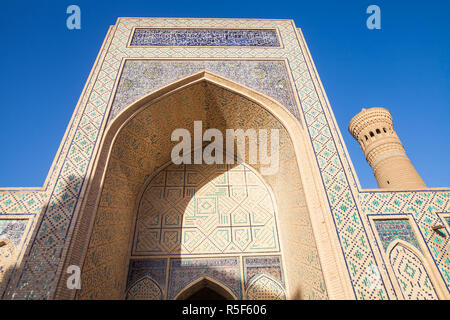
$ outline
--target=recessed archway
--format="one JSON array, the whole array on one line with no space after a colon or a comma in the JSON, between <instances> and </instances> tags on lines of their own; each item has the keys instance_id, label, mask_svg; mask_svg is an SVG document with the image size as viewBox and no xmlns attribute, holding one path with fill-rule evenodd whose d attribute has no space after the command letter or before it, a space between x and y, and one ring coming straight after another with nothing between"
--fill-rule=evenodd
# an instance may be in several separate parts
<instances>
[{"instance_id":1,"label":"recessed archway","mask_svg":"<svg viewBox=\"0 0 450 320\"><path fill-rule=\"evenodd\" d=\"M77 294L77 298L123 298L126 286L126 277L132 238L132 230L137 207L138 195L147 177L161 168L170 158L170 151L174 144L170 142L170 134L177 128L186 128L192 132L193 120L202 120L206 128L216 128L222 131L228 128L242 129L275 128L280 130L280 161L278 173L264 178L272 190L279 206L280 215L281 245L286 273L287 298L327 298L327 293L299 167L302 157L299 153L303 131L297 120L283 107L268 97L223 78L204 72L168 86L136 102L121 113L110 125L105 132L95 164L93 173L81 211L81 218L76 227L75 236L67 263L82 265L83 289ZM253 168L258 171L262 164L254 164Z\"/></svg>"}]
</instances>

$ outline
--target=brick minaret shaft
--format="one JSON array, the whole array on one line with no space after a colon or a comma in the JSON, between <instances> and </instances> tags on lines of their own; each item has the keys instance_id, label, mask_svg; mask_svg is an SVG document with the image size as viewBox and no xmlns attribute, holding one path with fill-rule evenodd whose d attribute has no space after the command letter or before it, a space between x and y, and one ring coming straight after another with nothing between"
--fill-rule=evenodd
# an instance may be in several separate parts
<instances>
[{"instance_id":1,"label":"brick minaret shaft","mask_svg":"<svg viewBox=\"0 0 450 320\"><path fill-rule=\"evenodd\" d=\"M378 107L376 108L364 109L359 113L353 117L349 124L349 131L359 143L370 166L371 166L378 184L379 188L411 189L418 188L425 188L426 186L406 154L403 146L393 127L392 117L388 109Z\"/></svg>"}]
</instances>

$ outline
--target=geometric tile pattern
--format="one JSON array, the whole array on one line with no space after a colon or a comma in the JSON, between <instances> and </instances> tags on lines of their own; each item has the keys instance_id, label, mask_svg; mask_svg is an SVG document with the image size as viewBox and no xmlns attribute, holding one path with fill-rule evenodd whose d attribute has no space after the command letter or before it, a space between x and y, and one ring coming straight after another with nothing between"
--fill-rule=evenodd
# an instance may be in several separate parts
<instances>
[{"instance_id":1,"label":"geometric tile pattern","mask_svg":"<svg viewBox=\"0 0 450 320\"><path fill-rule=\"evenodd\" d=\"M91 163L91 158L106 111L113 95L112 91L123 58L149 58L156 57L161 59L194 58L238 58L255 59L280 58L288 60L291 75L295 84L296 94L300 101L322 174L325 185L333 212L343 249L343 253L348 263L349 273L357 298L375 299L387 297L384 288L375 291L366 289L364 270L376 263L347 181L343 172L341 160L332 139L332 130L326 119L326 113L331 114L330 110L325 111L321 101L320 90L315 89L311 63L302 49L304 43L297 36L295 28L291 21L216 19L140 19L129 18L120 20L108 35L99 58L100 63L94 66L94 75L88 83L80 104L81 112L78 112L68 133L70 143L66 155L62 157L59 172L54 183L55 187L48 200L49 204L38 225L37 236L28 252L29 257L25 263L16 287L22 298L41 299L49 297L50 291L54 286L54 280L74 211L87 170ZM127 47L127 42L133 27L186 27L193 24L197 27L214 28L229 28L237 23L243 28L273 28L275 24L283 41L284 48L212 47L198 47L194 48L179 47L175 50L169 47Z\"/></svg>"},{"instance_id":2,"label":"geometric tile pattern","mask_svg":"<svg viewBox=\"0 0 450 320\"><path fill-rule=\"evenodd\" d=\"M149 60L127 60L121 75L108 120L109 123L127 106L153 91L180 79L204 70L217 74L265 94L280 102L284 106L300 121L300 116L296 104L293 91L290 85L285 63L281 61L247 60L221 60L217 61L195 60L170 61L158 60Z\"/></svg>"},{"instance_id":3,"label":"geometric tile pattern","mask_svg":"<svg viewBox=\"0 0 450 320\"><path fill-rule=\"evenodd\" d=\"M237 297L241 297L242 293L240 275L239 257L228 256L230 257L198 258L170 258L132 259L130 263L127 285L127 299L162 300L165 292L166 270L167 263L169 263L169 274L167 275L169 286L168 299L173 299L190 284L203 277L209 277L230 289ZM248 289L246 290L248 299L256 300L261 299L286 299L280 256L253 256L242 258L244 262L244 276Z\"/></svg>"},{"instance_id":4,"label":"geometric tile pattern","mask_svg":"<svg viewBox=\"0 0 450 320\"><path fill-rule=\"evenodd\" d=\"M374 287L369 285L371 274L367 272L377 266L371 243L367 235L350 182L348 181L345 169L350 170L342 148L342 142L334 139L338 137L336 126L328 120L332 113L325 101L319 86L319 82L315 75L309 70L305 61L309 59L306 52L306 59L301 50L297 54L297 70L293 63L291 68L300 100L307 129L315 155L317 165L318 165L337 233L339 238L340 244L346 263L349 275L356 298L363 300L388 299L387 292L383 282L380 286ZM301 44L304 40L299 39Z\"/></svg>"},{"instance_id":5,"label":"geometric tile pattern","mask_svg":"<svg viewBox=\"0 0 450 320\"><path fill-rule=\"evenodd\" d=\"M148 277L144 277L144 278L140 280L136 283L128 290L126 298L128 300L162 300L162 293L159 287L152 279Z\"/></svg>"},{"instance_id":6,"label":"geometric tile pattern","mask_svg":"<svg viewBox=\"0 0 450 320\"><path fill-rule=\"evenodd\" d=\"M265 274L269 276L277 281L282 284L284 284L283 271L282 272L281 260L281 256L253 256L251 257L243 257L244 273L244 285L247 289L249 283L253 281L255 277Z\"/></svg>"},{"instance_id":7,"label":"geometric tile pattern","mask_svg":"<svg viewBox=\"0 0 450 320\"><path fill-rule=\"evenodd\" d=\"M275 206L266 185L257 174L246 165L203 165L170 165L156 175L150 182L145 190L139 206L133 251L133 255L215 254L249 252L279 252L279 244L275 214Z\"/></svg>"},{"instance_id":8,"label":"geometric tile pattern","mask_svg":"<svg viewBox=\"0 0 450 320\"><path fill-rule=\"evenodd\" d=\"M408 219L394 219L392 220L374 220L374 223L385 250L386 250L390 243L396 239L400 239L405 241L411 244L421 251L421 249L416 237L412 229Z\"/></svg>"},{"instance_id":9,"label":"geometric tile pattern","mask_svg":"<svg viewBox=\"0 0 450 320\"><path fill-rule=\"evenodd\" d=\"M97 279L104 273L100 270L107 264L111 269L118 265L125 269L128 264L128 232L134 224L136 212L135 204L147 176L158 172L170 158L168 152L171 148L163 141L170 141L170 133L176 128L189 128L192 124L192 119L201 119L213 127L223 128L225 122L231 128L241 126L243 115L249 116L247 127L258 128L270 128L279 126L268 112L241 96L211 83L200 82L171 96L168 100L163 100L139 112L117 137L106 173L105 181L91 239L83 268L83 283L90 283L82 288L85 293L81 297L101 296L103 292L114 292L117 298L123 291L122 274L116 273L105 279ZM310 292L318 288L316 280L321 273L317 252L307 212L302 195L302 188L296 163L291 161L293 152L287 131L280 128L281 161L279 175L266 180L277 195L285 200L280 200L282 211L300 220L301 237L300 241L308 254L299 260L306 268L300 271L303 276L315 280L306 282ZM185 178L181 179L174 179L175 183L169 183L169 187L180 187L179 183L183 180L183 188ZM185 167L187 176L195 172L196 166ZM182 167L177 172L173 172L164 177L177 177ZM204 173L208 176L215 167L207 167ZM191 179L186 186L192 188L196 180ZM180 121L170 116L174 114L181 114ZM161 119L161 115L165 121L152 122L148 119ZM314 267L314 275L310 277L309 267ZM158 159L158 154L165 155L168 159ZM166 171L176 171L176 166L172 166ZM179 112L172 113L170 109L177 107ZM230 179L235 181L239 179L239 174ZM207 108L206 120L202 108ZM157 205L162 200L150 201ZM202 187L207 178L201 181ZM135 169L142 166L146 169ZM198 170L202 178L202 170ZM172 192L171 198L177 194ZM312 253L315 258L310 259Z\"/></svg>"},{"instance_id":10,"label":"geometric tile pattern","mask_svg":"<svg viewBox=\"0 0 450 320\"><path fill-rule=\"evenodd\" d=\"M170 259L169 283L168 292L168 299L173 300L177 294L181 292L188 285L198 279L205 276L209 277L217 281L222 285L231 290L238 299L242 299L242 292L240 274L240 257L221 257L219 258L200 258L194 259L190 258L176 259Z\"/></svg>"},{"instance_id":11,"label":"geometric tile pattern","mask_svg":"<svg viewBox=\"0 0 450 320\"><path fill-rule=\"evenodd\" d=\"M47 197L46 192L42 191L14 191L8 192L0 191L0 215L5 214L39 214L42 208L46 201Z\"/></svg>"},{"instance_id":12,"label":"geometric tile pattern","mask_svg":"<svg viewBox=\"0 0 450 320\"><path fill-rule=\"evenodd\" d=\"M400 213L410 215L419 228L421 235L446 284L450 285L449 237L441 238L429 227L440 220L436 213L450 212L449 203L450 191L382 192L361 192L357 203L358 192L353 174L336 124L303 38L297 35L293 21L285 20L194 19L121 18L108 34L70 125L58 159L45 192L37 191L0 191L0 212L5 214L14 213L38 213L44 208L36 226L36 237L31 241L16 283L9 289L9 298L15 293L15 298L28 299L44 299L49 297L56 284L55 278L58 268L63 261L62 251L70 237L69 231L72 224L88 170L92 164L93 152L98 144L100 133L108 116L107 111L114 97L113 88L119 77L119 71L124 59L236 59L244 60L283 59L287 62L289 75L295 85L295 95L300 103L301 115L311 142L345 261L356 299L385 299L389 297L384 282L375 288L366 285L370 276L365 271L378 266L372 247L377 245L370 242L364 224L367 214L391 214ZM172 28L235 28L236 24L245 29L277 28L284 48L236 47L127 47L128 40L134 27ZM17 194L22 193L22 200Z\"/></svg>"},{"instance_id":13,"label":"geometric tile pattern","mask_svg":"<svg viewBox=\"0 0 450 320\"><path fill-rule=\"evenodd\" d=\"M0 239L0 289L4 289L2 288L8 284L6 283L8 283L6 279L9 274L10 274L11 270L11 264L14 263L15 247L9 240L5 239Z\"/></svg>"},{"instance_id":14,"label":"geometric tile pattern","mask_svg":"<svg viewBox=\"0 0 450 320\"><path fill-rule=\"evenodd\" d=\"M171 29L143 28L137 28L134 33L130 45L133 46L244 46L267 47L280 47L276 31L272 30L218 29Z\"/></svg>"},{"instance_id":15,"label":"geometric tile pattern","mask_svg":"<svg viewBox=\"0 0 450 320\"><path fill-rule=\"evenodd\" d=\"M390 251L389 256L390 262L394 271L404 299L409 300L438 300L438 298L427 272L419 257L417 257L411 250L400 244L398 244Z\"/></svg>"},{"instance_id":16,"label":"geometric tile pattern","mask_svg":"<svg viewBox=\"0 0 450 320\"><path fill-rule=\"evenodd\" d=\"M154 285L159 288L163 293L165 290L165 284L167 264L167 259L144 259L136 260L132 259L134 260L130 260L129 271L127 281L127 291L129 291L132 286L139 282L143 279L151 279L151 281L155 283ZM136 290L143 285L139 285L139 286L135 288ZM149 283L147 280L145 283Z\"/></svg>"},{"instance_id":17,"label":"geometric tile pattern","mask_svg":"<svg viewBox=\"0 0 450 320\"><path fill-rule=\"evenodd\" d=\"M450 238L448 235L444 237L432 230L432 226L444 223L439 216L440 213L446 213L450 212L450 192L440 191L415 191L405 192L402 191L398 192L364 192L359 195L363 213L373 215L387 215L392 216L398 214L410 216L420 230L418 241L422 241L426 244L427 249L435 263L441 276L448 288L450 288ZM444 229L440 230L444 233L448 232Z\"/></svg>"},{"instance_id":18,"label":"geometric tile pattern","mask_svg":"<svg viewBox=\"0 0 450 320\"><path fill-rule=\"evenodd\" d=\"M9 242L5 239L0 239L0 280L3 280L3 274L6 270L6 266L11 262L10 260L12 257L14 253L14 246ZM0 282L1 285L4 282Z\"/></svg>"},{"instance_id":19,"label":"geometric tile pattern","mask_svg":"<svg viewBox=\"0 0 450 320\"><path fill-rule=\"evenodd\" d=\"M21 249L19 245L23 239L28 220L4 219L0 219L0 294L3 288L7 286L9 282L8 275L10 275L15 262L14 261Z\"/></svg>"},{"instance_id":20,"label":"geometric tile pattern","mask_svg":"<svg viewBox=\"0 0 450 320\"><path fill-rule=\"evenodd\" d=\"M276 281L270 277L266 275L260 275L255 280L250 283L249 287L246 292L248 300L285 300L286 296L283 287Z\"/></svg>"}]
</instances>

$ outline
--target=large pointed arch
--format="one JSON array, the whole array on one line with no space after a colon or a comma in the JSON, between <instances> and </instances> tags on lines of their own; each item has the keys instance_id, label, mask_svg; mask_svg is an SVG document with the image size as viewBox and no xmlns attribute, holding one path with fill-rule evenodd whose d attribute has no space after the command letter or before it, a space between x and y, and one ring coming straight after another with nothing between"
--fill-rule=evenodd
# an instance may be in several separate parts
<instances>
[{"instance_id":1,"label":"large pointed arch","mask_svg":"<svg viewBox=\"0 0 450 320\"><path fill-rule=\"evenodd\" d=\"M313 159L310 147L307 147L303 128L296 118L284 107L276 101L260 93L229 80L206 71L203 71L173 83L148 95L133 103L119 114L109 125L103 133L90 176L86 193L81 206L80 215L75 225L73 235L63 270L70 265L81 265L83 273L87 263L94 263L98 256L107 256L112 249L105 249L101 252L89 253L89 244L99 240L93 234L94 227L99 224L105 223L106 216L102 216L97 213L102 202L115 201L114 197L104 193L104 188L117 182L105 180L107 170L111 169L111 155L115 146L124 138L120 134L132 126L137 116L144 110L151 110L152 106L196 85L203 83L210 84L239 96L262 108L276 120L286 132L292 146L293 156L288 162L294 165L300 173L298 179L298 183L304 193L301 197L294 196L287 200L294 206L297 198L304 198L303 210L308 212L307 219L311 221L310 234L315 241L313 250L318 250L315 265L324 280L323 288L328 288L323 294L331 298L353 298L352 289L347 278L348 274L344 272L345 264L338 248L339 244L329 217L322 203L325 203L325 194L320 180L317 166ZM288 257L298 254L297 242L298 232L284 232L285 239L280 240L286 244ZM73 292L69 292L64 285L67 277L65 273L59 272L60 278L56 295L57 298L73 298ZM300 279L294 277L291 283L287 283L288 298L300 298L304 289L298 290ZM137 187L131 183L122 183L119 187L124 188L122 194L133 193ZM126 274L125 267L111 266L111 273ZM115 285L116 292L123 291L124 284L119 284L116 278ZM284 217L286 226L296 215ZM85 279L94 286L94 276L90 276ZM294 259L286 264L288 268L296 264ZM131 240L123 236L120 243L126 243ZM136 199L127 201L130 206L135 205ZM126 168L120 174L127 175Z\"/></svg>"}]
</instances>

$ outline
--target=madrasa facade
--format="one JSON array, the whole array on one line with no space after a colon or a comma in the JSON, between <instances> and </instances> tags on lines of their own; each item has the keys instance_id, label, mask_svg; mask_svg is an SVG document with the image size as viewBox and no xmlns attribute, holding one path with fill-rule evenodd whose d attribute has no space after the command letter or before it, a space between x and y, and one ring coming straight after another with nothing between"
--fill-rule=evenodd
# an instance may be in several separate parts
<instances>
[{"instance_id":1,"label":"madrasa facade","mask_svg":"<svg viewBox=\"0 0 450 320\"><path fill-rule=\"evenodd\" d=\"M314 299L387 300L448 299L450 295L450 257L449 252L450 188L428 188L409 159L395 130L390 112L383 108L357 109L347 128L360 146L378 182L379 189L362 189L329 102L302 33L291 20L144 18L120 18L108 31L43 186L36 188L4 188L0 190L0 299L197 299L206 298L247 300L270 299ZM211 151L211 144L225 138L230 129L245 132L243 146L249 152L228 161L196 161L209 150L214 157L223 155L219 147ZM177 129L193 138L183 159L194 157L195 161L174 162L173 154L182 139L175 140ZM268 163L261 150L270 151L277 168L267 171ZM259 134L258 140L250 140L255 133Z\"/></svg>"}]
</instances>

